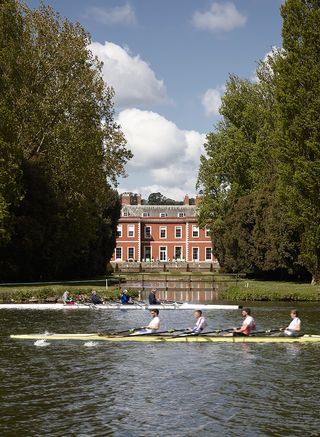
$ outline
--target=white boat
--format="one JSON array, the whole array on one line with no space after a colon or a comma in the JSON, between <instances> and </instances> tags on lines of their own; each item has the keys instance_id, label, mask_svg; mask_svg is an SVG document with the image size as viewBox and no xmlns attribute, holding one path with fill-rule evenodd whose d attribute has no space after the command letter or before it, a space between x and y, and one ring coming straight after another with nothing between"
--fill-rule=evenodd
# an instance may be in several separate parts
<instances>
[{"instance_id":1,"label":"white boat","mask_svg":"<svg viewBox=\"0 0 320 437\"><path fill-rule=\"evenodd\" d=\"M240 309L243 307L238 305L208 304L177 303L164 303L160 305L149 305L145 303L124 304L116 303L108 303L99 305L79 303L74 304L52 303L9 303L7 304L0 304L0 309L31 310L98 310L96 311L105 310L150 310L154 309L165 310L235 310Z\"/></svg>"}]
</instances>

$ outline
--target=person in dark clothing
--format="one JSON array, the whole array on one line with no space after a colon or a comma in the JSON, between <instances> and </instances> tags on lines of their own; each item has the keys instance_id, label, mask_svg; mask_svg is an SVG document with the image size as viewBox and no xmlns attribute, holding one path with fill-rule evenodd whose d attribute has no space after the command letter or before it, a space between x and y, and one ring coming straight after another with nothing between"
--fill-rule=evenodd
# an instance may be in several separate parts
<instances>
[{"instance_id":1,"label":"person in dark clothing","mask_svg":"<svg viewBox=\"0 0 320 437\"><path fill-rule=\"evenodd\" d=\"M160 305L161 303L161 302L157 300L156 295L156 290L154 289L152 290L151 291L149 295L149 304L152 305Z\"/></svg>"},{"instance_id":2,"label":"person in dark clothing","mask_svg":"<svg viewBox=\"0 0 320 437\"><path fill-rule=\"evenodd\" d=\"M95 304L93 305L103 304L103 302L100 298L96 293L96 291L92 291L91 299L91 303Z\"/></svg>"},{"instance_id":3,"label":"person in dark clothing","mask_svg":"<svg viewBox=\"0 0 320 437\"><path fill-rule=\"evenodd\" d=\"M130 298L126 289L124 290L123 291L120 296L120 300L121 304L128 304L130 300Z\"/></svg>"}]
</instances>

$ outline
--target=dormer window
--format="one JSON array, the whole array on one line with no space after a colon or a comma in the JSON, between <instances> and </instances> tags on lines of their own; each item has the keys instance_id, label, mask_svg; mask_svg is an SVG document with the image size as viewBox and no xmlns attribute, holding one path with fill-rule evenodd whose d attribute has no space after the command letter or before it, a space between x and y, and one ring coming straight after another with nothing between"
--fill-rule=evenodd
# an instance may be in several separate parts
<instances>
[{"instance_id":1,"label":"dormer window","mask_svg":"<svg viewBox=\"0 0 320 437\"><path fill-rule=\"evenodd\" d=\"M129 215L128 211L123 211L123 215L124 217L128 217Z\"/></svg>"},{"instance_id":2,"label":"dormer window","mask_svg":"<svg viewBox=\"0 0 320 437\"><path fill-rule=\"evenodd\" d=\"M167 213L163 212L160 213L160 218L164 218L167 217Z\"/></svg>"},{"instance_id":3,"label":"dormer window","mask_svg":"<svg viewBox=\"0 0 320 437\"><path fill-rule=\"evenodd\" d=\"M185 213L183 212L179 212L178 215L179 218L181 218L185 217Z\"/></svg>"},{"instance_id":4,"label":"dormer window","mask_svg":"<svg viewBox=\"0 0 320 437\"><path fill-rule=\"evenodd\" d=\"M148 212L143 212L142 216L145 217L149 217L150 215L150 213Z\"/></svg>"}]
</instances>

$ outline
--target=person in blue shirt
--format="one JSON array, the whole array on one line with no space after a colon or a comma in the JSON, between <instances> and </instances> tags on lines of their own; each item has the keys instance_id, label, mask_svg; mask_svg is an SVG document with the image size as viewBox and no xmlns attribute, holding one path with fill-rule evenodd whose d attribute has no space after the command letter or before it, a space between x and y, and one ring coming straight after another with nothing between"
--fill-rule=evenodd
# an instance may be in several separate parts
<instances>
[{"instance_id":1,"label":"person in blue shirt","mask_svg":"<svg viewBox=\"0 0 320 437\"><path fill-rule=\"evenodd\" d=\"M130 300L130 298L128 294L127 295L127 291L128 290L124 289L121 294L120 296L120 300L121 304L128 304Z\"/></svg>"}]
</instances>

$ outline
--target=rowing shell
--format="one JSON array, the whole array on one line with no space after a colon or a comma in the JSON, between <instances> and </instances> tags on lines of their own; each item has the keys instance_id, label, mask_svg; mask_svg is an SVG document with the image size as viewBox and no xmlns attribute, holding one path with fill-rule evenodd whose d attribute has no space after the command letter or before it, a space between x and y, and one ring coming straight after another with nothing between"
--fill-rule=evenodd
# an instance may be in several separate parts
<instances>
[{"instance_id":1,"label":"rowing shell","mask_svg":"<svg viewBox=\"0 0 320 437\"><path fill-rule=\"evenodd\" d=\"M60 303L48 304L35 303L25 304L17 304L14 303L10 304L0 304L0 309L8 309L31 310L59 310L63 309L72 310L79 309L110 310L150 310L154 309L165 310L232 310L241 309L243 306L235 305L196 304L182 303L183 304L178 303L155 305L150 305L142 303L140 304L126 304L126 305L114 303L115 304L103 304L99 305L89 304L64 304Z\"/></svg>"},{"instance_id":2,"label":"rowing shell","mask_svg":"<svg viewBox=\"0 0 320 437\"><path fill-rule=\"evenodd\" d=\"M249 337L241 336L235 337L206 335L192 336L164 336L151 335L129 336L99 335L100 334L26 334L22 335L10 335L11 339L28 340L50 340L95 341L130 342L145 342L170 343L181 342L188 343L192 342L215 343L311 343L320 342L320 335L305 335L298 337L291 337L253 336Z\"/></svg>"}]
</instances>

